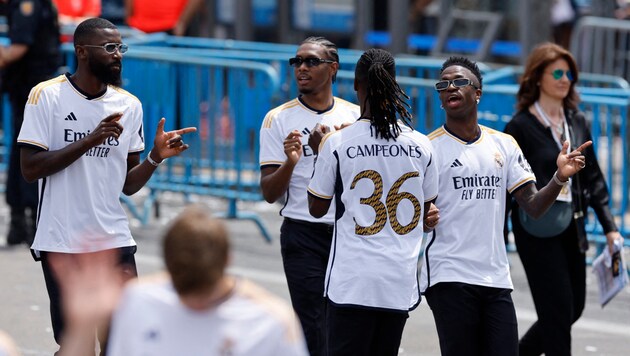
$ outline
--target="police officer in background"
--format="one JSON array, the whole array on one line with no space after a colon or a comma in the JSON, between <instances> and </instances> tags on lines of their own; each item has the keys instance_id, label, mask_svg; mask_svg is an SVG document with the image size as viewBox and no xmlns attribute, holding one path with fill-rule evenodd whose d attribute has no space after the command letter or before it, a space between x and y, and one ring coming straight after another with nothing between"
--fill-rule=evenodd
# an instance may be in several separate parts
<instances>
[{"instance_id":1,"label":"police officer in background","mask_svg":"<svg viewBox=\"0 0 630 356\"><path fill-rule=\"evenodd\" d=\"M24 109L31 88L55 75L60 63L60 36L57 9L51 0L0 0L6 4L6 12L9 29L8 34L10 45L0 48L0 67L3 71L2 78L2 87L9 95L12 113L13 133L6 188L6 201L11 210L11 220L6 244L13 245L24 243L31 245L34 235L38 199L36 183L27 183L21 175L20 167L19 150L15 142L22 125Z\"/></svg>"}]
</instances>

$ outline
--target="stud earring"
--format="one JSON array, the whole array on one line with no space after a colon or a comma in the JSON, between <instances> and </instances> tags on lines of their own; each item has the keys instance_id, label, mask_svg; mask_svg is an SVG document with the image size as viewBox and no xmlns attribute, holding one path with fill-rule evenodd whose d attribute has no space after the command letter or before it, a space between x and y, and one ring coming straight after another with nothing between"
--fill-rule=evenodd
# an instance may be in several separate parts
<instances>
[{"instance_id":1,"label":"stud earring","mask_svg":"<svg viewBox=\"0 0 630 356\"><path fill-rule=\"evenodd\" d=\"M443 104L440 104L440 109L444 109Z\"/></svg>"},{"instance_id":2,"label":"stud earring","mask_svg":"<svg viewBox=\"0 0 630 356\"><path fill-rule=\"evenodd\" d=\"M477 99L476 102L478 105L480 103L480 99Z\"/></svg>"}]
</instances>

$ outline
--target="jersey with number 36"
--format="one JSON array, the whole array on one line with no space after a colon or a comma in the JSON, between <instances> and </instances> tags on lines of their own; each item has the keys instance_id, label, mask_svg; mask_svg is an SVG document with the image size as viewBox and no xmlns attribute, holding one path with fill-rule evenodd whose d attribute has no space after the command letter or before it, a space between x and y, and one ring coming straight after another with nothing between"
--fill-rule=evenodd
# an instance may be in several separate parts
<instances>
[{"instance_id":1,"label":"jersey with number 36","mask_svg":"<svg viewBox=\"0 0 630 356\"><path fill-rule=\"evenodd\" d=\"M414 308L419 302L417 262L423 235L424 203L436 199L438 187L438 176L431 144L427 137L401 124L402 132L394 141L374 137L375 131L369 120L361 119L349 127L326 136L320 146L313 176L308 189L309 194L321 199L336 199L335 228L325 284L325 294L331 302L340 305L357 306L406 311Z\"/></svg>"}]
</instances>

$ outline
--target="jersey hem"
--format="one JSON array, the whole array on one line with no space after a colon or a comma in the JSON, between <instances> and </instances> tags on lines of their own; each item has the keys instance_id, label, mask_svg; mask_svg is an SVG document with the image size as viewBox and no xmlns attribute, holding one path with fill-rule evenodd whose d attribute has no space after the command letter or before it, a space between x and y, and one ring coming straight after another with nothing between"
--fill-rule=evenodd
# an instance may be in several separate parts
<instances>
[{"instance_id":1,"label":"jersey hem","mask_svg":"<svg viewBox=\"0 0 630 356\"><path fill-rule=\"evenodd\" d=\"M425 294L427 289L434 286L439 283L460 283L478 286L494 288L508 289L513 290L513 285L494 284L481 281L466 281L459 278L455 277L451 278L440 279L434 282L430 281L432 282L430 286L426 286L421 293L423 295Z\"/></svg>"},{"instance_id":2,"label":"jersey hem","mask_svg":"<svg viewBox=\"0 0 630 356\"><path fill-rule=\"evenodd\" d=\"M36 148L36 149L48 151L49 147L45 145L34 141L22 140L20 140L15 143L19 146L29 147Z\"/></svg>"},{"instance_id":3,"label":"jersey hem","mask_svg":"<svg viewBox=\"0 0 630 356\"><path fill-rule=\"evenodd\" d=\"M336 307L345 308L352 308L368 310L383 311L388 312L403 313L407 313L412 310L419 304L420 298L419 298L417 303L413 304L415 305L408 309L398 309L383 307L369 306L357 304L347 303L336 303L329 298L331 297L327 297L327 299L330 303Z\"/></svg>"}]
</instances>

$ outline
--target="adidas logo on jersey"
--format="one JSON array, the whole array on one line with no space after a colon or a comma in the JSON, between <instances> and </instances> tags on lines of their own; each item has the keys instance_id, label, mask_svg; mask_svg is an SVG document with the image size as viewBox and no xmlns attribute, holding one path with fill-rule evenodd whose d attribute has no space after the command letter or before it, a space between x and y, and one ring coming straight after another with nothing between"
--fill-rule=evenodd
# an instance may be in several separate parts
<instances>
[{"instance_id":1,"label":"adidas logo on jersey","mask_svg":"<svg viewBox=\"0 0 630 356\"><path fill-rule=\"evenodd\" d=\"M451 165L450 167L461 167L464 165L457 159L455 159Z\"/></svg>"},{"instance_id":2,"label":"adidas logo on jersey","mask_svg":"<svg viewBox=\"0 0 630 356\"><path fill-rule=\"evenodd\" d=\"M73 112L72 112L63 120L68 121L77 121L77 119Z\"/></svg>"},{"instance_id":3,"label":"adidas logo on jersey","mask_svg":"<svg viewBox=\"0 0 630 356\"><path fill-rule=\"evenodd\" d=\"M307 128L305 128L302 130L302 134L306 135L310 135L311 131Z\"/></svg>"}]
</instances>

